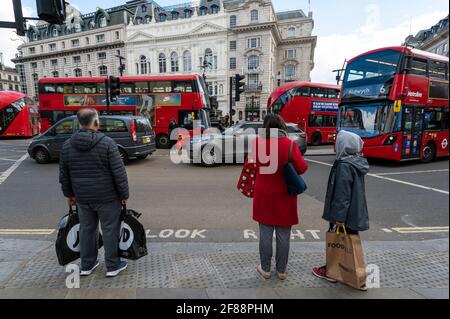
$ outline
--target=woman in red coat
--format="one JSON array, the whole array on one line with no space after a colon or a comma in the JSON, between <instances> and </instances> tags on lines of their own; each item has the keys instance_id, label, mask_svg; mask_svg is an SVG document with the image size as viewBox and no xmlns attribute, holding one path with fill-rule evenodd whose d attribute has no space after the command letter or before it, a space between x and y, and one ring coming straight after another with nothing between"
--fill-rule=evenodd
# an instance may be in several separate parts
<instances>
[{"instance_id":1,"label":"woman in red coat","mask_svg":"<svg viewBox=\"0 0 450 319\"><path fill-rule=\"evenodd\" d=\"M279 115L268 114L264 121L265 135L257 138L253 146L252 158L256 161L257 172L255 180L253 203L253 219L260 224L260 254L261 264L256 268L259 274L266 279L271 278L271 262L273 254L272 244L274 230L276 234L276 268L279 279L285 280L290 246L291 226L298 224L298 205L297 196L288 194L284 170L284 166L288 162L291 143L294 143L292 155L292 162L298 174L302 174L307 170L308 166L301 154L295 142L288 138L286 123Z\"/></svg>"}]
</instances>

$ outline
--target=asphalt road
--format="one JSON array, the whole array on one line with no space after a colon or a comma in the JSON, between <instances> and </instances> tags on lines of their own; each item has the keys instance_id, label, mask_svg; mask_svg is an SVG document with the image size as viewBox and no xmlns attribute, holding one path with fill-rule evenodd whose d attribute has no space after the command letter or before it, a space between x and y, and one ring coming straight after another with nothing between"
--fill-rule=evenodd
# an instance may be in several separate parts
<instances>
[{"instance_id":1,"label":"asphalt road","mask_svg":"<svg viewBox=\"0 0 450 319\"><path fill-rule=\"evenodd\" d=\"M230 165L208 168L186 164L175 165L169 160L168 151L160 151L146 160L132 161L127 167L132 195L128 206L143 214L141 221L147 230L148 239L156 241L192 241L215 242L254 241L257 237L257 226L251 217L251 200L244 197L234 188L241 169L240 165ZM448 238L449 214L449 160L445 159L427 164L415 162L399 163L371 161L371 174L365 180L372 229L362 235L365 240L415 240L439 238ZM28 140L0 140L0 236L34 238L55 236L55 229L60 219L67 211L66 202L62 196L58 181L58 163L40 165L25 157ZM296 241L313 241L322 240L327 226L321 216L330 166L334 159L333 155L306 155L310 167L305 176L309 190L299 198L300 225L294 228L292 239Z\"/></svg>"}]
</instances>

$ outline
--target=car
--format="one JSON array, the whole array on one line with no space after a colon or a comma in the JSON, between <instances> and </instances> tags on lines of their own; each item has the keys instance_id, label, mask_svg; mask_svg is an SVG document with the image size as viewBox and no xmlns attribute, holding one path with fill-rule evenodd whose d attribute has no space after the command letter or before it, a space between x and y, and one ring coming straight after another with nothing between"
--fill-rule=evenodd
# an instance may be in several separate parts
<instances>
[{"instance_id":1,"label":"car","mask_svg":"<svg viewBox=\"0 0 450 319\"><path fill-rule=\"evenodd\" d=\"M190 140L190 158L193 163L201 163L205 166L213 166L220 163L233 163L241 161L248 155L251 143L258 134L258 129L262 128L264 122L240 122L240 123L227 129L221 134L205 134L200 137L195 137ZM291 123L286 123L288 130L288 135L291 140L295 141L302 155L306 154L307 146L307 137L305 132L298 128L297 124ZM235 147L241 145L243 147Z\"/></svg>"},{"instance_id":2,"label":"car","mask_svg":"<svg viewBox=\"0 0 450 319\"><path fill-rule=\"evenodd\" d=\"M130 116L100 116L100 127L99 131L112 138L117 143L121 157L125 164L132 158L144 159L156 151L155 134L149 121L146 117ZM28 149L29 156L40 164L45 164L54 160L58 160L60 156L60 152L65 141L69 139L79 128L79 124L76 116L70 116L59 121L44 133L32 139Z\"/></svg>"}]
</instances>

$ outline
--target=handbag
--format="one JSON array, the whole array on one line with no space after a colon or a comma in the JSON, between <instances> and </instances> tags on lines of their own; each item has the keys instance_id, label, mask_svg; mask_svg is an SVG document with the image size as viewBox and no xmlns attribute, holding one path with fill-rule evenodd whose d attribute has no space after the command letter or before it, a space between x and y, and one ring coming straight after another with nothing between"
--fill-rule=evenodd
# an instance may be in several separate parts
<instances>
[{"instance_id":1,"label":"handbag","mask_svg":"<svg viewBox=\"0 0 450 319\"><path fill-rule=\"evenodd\" d=\"M253 198L254 190L256 175L256 163L255 163L247 158L245 162L237 184L237 189L245 196L249 198Z\"/></svg>"},{"instance_id":2,"label":"handbag","mask_svg":"<svg viewBox=\"0 0 450 319\"><path fill-rule=\"evenodd\" d=\"M294 141L291 141L289 153L288 162L284 167L285 174L288 193L291 195L298 195L303 193L307 190L307 186L304 180L297 172L292 162L292 154L294 145Z\"/></svg>"},{"instance_id":3,"label":"handbag","mask_svg":"<svg viewBox=\"0 0 450 319\"><path fill-rule=\"evenodd\" d=\"M124 205L122 209L121 218L121 224L119 244L119 256L127 259L136 260L141 258L147 255L148 253L146 242L146 235L145 230L143 226L138 220L141 214L133 210L129 209Z\"/></svg>"}]
</instances>

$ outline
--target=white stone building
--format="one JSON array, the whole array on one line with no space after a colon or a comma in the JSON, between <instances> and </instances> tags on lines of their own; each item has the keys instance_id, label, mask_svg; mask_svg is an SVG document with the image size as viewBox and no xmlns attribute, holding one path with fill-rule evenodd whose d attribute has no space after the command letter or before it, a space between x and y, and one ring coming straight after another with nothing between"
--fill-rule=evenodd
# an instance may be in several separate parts
<instances>
[{"instance_id":1,"label":"white stone building","mask_svg":"<svg viewBox=\"0 0 450 319\"><path fill-rule=\"evenodd\" d=\"M167 7L162 7L153 1L139 0L128 3L135 5L134 18L126 28L127 75L149 75L195 73L205 73L209 87L210 94L217 97L219 109L223 115L229 114L229 78L237 73L246 75L246 91L241 98L233 107L236 111L234 121L261 119L265 114L268 97L276 86L291 81L310 81L310 73L314 66L314 52L317 38L312 36L313 24L312 13L306 15L300 10L276 13L270 0L206 0Z\"/></svg>"},{"instance_id":2,"label":"white stone building","mask_svg":"<svg viewBox=\"0 0 450 319\"><path fill-rule=\"evenodd\" d=\"M3 53L0 52L0 91L15 91L20 92L20 85L18 73L16 69L6 66L4 63Z\"/></svg>"}]
</instances>

